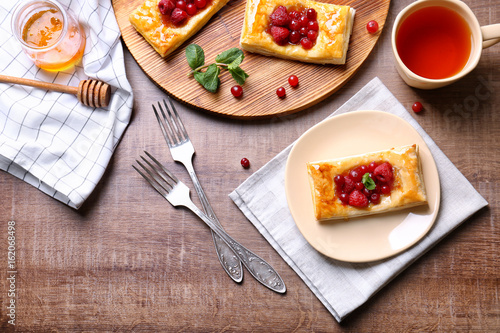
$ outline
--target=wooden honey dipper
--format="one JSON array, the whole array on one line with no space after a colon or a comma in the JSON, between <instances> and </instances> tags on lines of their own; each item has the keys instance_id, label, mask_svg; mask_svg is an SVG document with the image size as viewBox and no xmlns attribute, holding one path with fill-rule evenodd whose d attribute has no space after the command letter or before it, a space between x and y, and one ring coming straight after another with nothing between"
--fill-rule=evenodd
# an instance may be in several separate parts
<instances>
[{"instance_id":1,"label":"wooden honey dipper","mask_svg":"<svg viewBox=\"0 0 500 333\"><path fill-rule=\"evenodd\" d=\"M30 86L43 89L77 95L78 100L84 105L92 107L104 107L108 106L110 100L111 90L109 85L101 81L91 79L89 80L82 80L77 87L57 84L39 81L23 78L0 75L0 82L7 83L11 83Z\"/></svg>"}]
</instances>

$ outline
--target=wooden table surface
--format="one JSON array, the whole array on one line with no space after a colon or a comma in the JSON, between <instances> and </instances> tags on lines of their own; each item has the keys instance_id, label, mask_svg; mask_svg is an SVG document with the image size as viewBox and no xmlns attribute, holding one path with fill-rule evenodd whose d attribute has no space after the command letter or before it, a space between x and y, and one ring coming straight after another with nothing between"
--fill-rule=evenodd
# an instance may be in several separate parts
<instances>
[{"instance_id":1,"label":"wooden table surface","mask_svg":"<svg viewBox=\"0 0 500 333\"><path fill-rule=\"evenodd\" d=\"M128 76L135 93L133 116L102 180L84 206L78 211L70 208L5 172L0 172L0 243L4 254L0 268L1 331L14 328L7 321L8 292L7 269L7 221L16 221L16 330L29 332L54 331L280 332L404 332L457 331L500 332L500 266L498 258L500 253L500 192L498 188L500 181L500 44L485 50L477 68L463 80L451 86L433 91L421 91L406 86L396 72L391 55L390 35L395 16L410 0L392 2L387 22L387 26L373 52L354 77L335 94L314 107L290 116L254 121L227 119L179 105L183 120L196 147L195 168L209 198L225 229L235 238L254 250L277 269L287 285L287 294L278 295L263 287L246 272L242 284L233 283L222 269L215 255L209 230L188 210L171 208L130 166L145 148L160 158L190 185L185 169L172 161L151 109L152 102L165 98L165 94L150 81L126 50L125 58ZM474 215L339 324L295 273L274 250L228 197L229 193L305 131L332 113L374 77L378 77L409 111L416 100L422 102L426 111L412 115L458 168L488 202L489 206ZM496 1L467 1L482 25L500 22L500 7ZM239 163L243 156L251 161L251 169L243 169Z\"/></svg>"}]
</instances>

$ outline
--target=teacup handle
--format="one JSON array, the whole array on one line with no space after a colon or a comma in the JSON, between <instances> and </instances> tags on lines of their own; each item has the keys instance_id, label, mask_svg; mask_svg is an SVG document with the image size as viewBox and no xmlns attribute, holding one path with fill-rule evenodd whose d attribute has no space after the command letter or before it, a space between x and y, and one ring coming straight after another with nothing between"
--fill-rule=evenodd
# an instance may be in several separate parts
<instances>
[{"instance_id":1,"label":"teacup handle","mask_svg":"<svg viewBox=\"0 0 500 333\"><path fill-rule=\"evenodd\" d=\"M495 44L500 42L500 24L491 24L493 25L482 26L481 29L482 34L483 38L483 49L487 48Z\"/></svg>"}]
</instances>

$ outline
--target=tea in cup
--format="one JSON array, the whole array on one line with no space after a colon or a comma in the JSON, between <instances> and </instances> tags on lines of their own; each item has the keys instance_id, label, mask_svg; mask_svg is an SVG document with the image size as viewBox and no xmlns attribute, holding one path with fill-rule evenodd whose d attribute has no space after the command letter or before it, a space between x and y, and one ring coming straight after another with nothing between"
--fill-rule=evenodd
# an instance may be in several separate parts
<instances>
[{"instance_id":1,"label":"tea in cup","mask_svg":"<svg viewBox=\"0 0 500 333\"><path fill-rule=\"evenodd\" d=\"M392 33L392 46L398 72L405 82L412 87L423 89L433 89L445 86L455 82L473 70L477 65L481 55L482 49L500 42L500 24L485 26L481 27L475 16L468 6L458 0L421 0L413 3L401 11L396 18Z\"/></svg>"},{"instance_id":2,"label":"tea in cup","mask_svg":"<svg viewBox=\"0 0 500 333\"><path fill-rule=\"evenodd\" d=\"M35 63L39 67L51 71L60 71L71 67L80 61L83 55L85 47L85 33L76 18L60 4L54 0L29 0L20 3L14 11L11 22L12 33L22 46L23 50Z\"/></svg>"}]
</instances>

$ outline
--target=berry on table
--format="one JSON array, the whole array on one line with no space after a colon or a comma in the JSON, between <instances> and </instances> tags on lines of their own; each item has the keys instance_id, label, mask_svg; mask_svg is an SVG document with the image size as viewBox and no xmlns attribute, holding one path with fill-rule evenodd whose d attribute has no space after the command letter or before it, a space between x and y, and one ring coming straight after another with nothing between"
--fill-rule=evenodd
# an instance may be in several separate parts
<instances>
[{"instance_id":1,"label":"berry on table","mask_svg":"<svg viewBox=\"0 0 500 333\"><path fill-rule=\"evenodd\" d=\"M416 113L418 113L422 111L423 109L423 105L419 102L415 102L412 106L412 110Z\"/></svg>"},{"instance_id":2,"label":"berry on table","mask_svg":"<svg viewBox=\"0 0 500 333\"><path fill-rule=\"evenodd\" d=\"M280 98L284 98L286 95L286 91L284 87L281 87L276 90L277 97L278 96Z\"/></svg>"},{"instance_id":3,"label":"berry on table","mask_svg":"<svg viewBox=\"0 0 500 333\"><path fill-rule=\"evenodd\" d=\"M231 88L231 92L234 97L238 98L242 96L243 90L241 86L240 85L236 85L232 87Z\"/></svg>"},{"instance_id":4,"label":"berry on table","mask_svg":"<svg viewBox=\"0 0 500 333\"><path fill-rule=\"evenodd\" d=\"M241 162L242 167L246 169L248 169L250 166L250 161L246 158L242 158L240 164Z\"/></svg>"},{"instance_id":5,"label":"berry on table","mask_svg":"<svg viewBox=\"0 0 500 333\"><path fill-rule=\"evenodd\" d=\"M289 84L293 87L297 87L299 83L298 77L295 75L291 75L288 79Z\"/></svg>"},{"instance_id":6,"label":"berry on table","mask_svg":"<svg viewBox=\"0 0 500 333\"><path fill-rule=\"evenodd\" d=\"M379 27L378 23L374 20L372 20L368 22L366 26L367 31L372 34L377 32L379 28Z\"/></svg>"}]
</instances>

